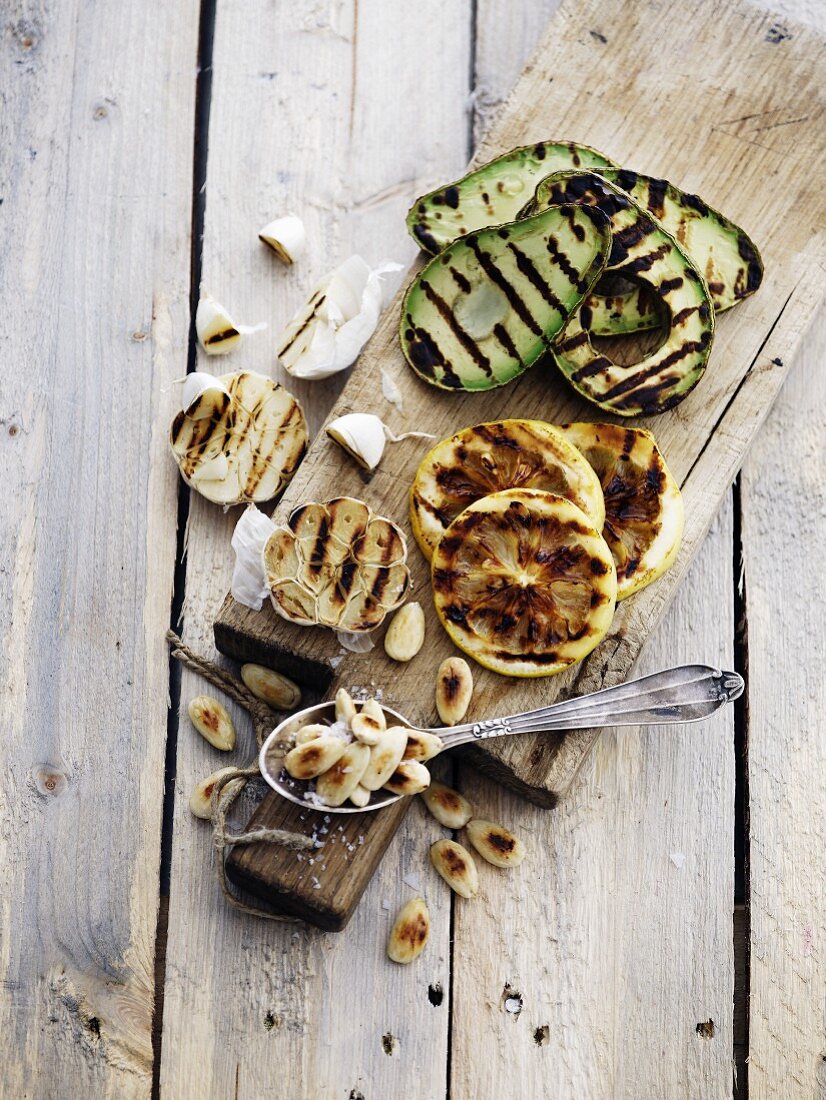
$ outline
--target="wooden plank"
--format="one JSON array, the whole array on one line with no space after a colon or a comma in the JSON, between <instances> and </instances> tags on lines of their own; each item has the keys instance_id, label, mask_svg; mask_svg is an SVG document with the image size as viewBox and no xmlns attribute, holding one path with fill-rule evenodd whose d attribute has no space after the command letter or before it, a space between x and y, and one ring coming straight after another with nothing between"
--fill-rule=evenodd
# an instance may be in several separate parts
<instances>
[{"instance_id":1,"label":"wooden plank","mask_svg":"<svg viewBox=\"0 0 826 1100\"><path fill-rule=\"evenodd\" d=\"M152 1070L151 1031L168 667L165 642L174 563L176 478L166 454L165 428L173 409L172 380L185 361L194 85L198 13L194 3L92 6L67 0L60 4L5 4L0 119L0 293L3 302L0 431L5 504L0 539L5 598L0 605L2 712L0 820L0 1027L3 1037L0 1091L4 1097L148 1097Z\"/></svg>"},{"instance_id":2,"label":"wooden plank","mask_svg":"<svg viewBox=\"0 0 826 1100\"><path fill-rule=\"evenodd\" d=\"M823 578L826 573L823 533L826 488L822 460L826 388L822 368L826 339L826 317L821 317L802 347L795 372L773 411L742 473L741 486L745 594L748 619L748 778L750 833L749 862L751 943L750 957L749 1096L759 1098L782 1095L791 1099L826 1095L822 1006L826 997L826 911L822 873L826 828L823 776L826 772L826 743L823 736L826 690L823 675Z\"/></svg>"},{"instance_id":3,"label":"wooden plank","mask_svg":"<svg viewBox=\"0 0 826 1100\"><path fill-rule=\"evenodd\" d=\"M567 1097L686 1097L715 1099L730 1094L732 1074L733 954L732 950L734 754L731 708L700 725L604 732L564 802L553 812L536 809L468 767L461 767L459 785L480 816L502 822L524 838L530 852L520 868L508 873L478 862L480 895L471 901L456 900L454 921L453 1044L450 1096L462 1100L480 1096ZM728 502L699 552L675 602L650 641L638 671L648 672L680 662L702 660L733 667L732 510Z\"/></svg>"},{"instance_id":4,"label":"wooden plank","mask_svg":"<svg viewBox=\"0 0 826 1100\"><path fill-rule=\"evenodd\" d=\"M409 11L368 0L323 6L308 0L274 6L267 0L222 0L217 13L204 246L204 284L244 320L271 322L268 333L250 339L236 362L272 373L274 336L318 277L356 249L372 263L386 256L405 260L414 251L404 238L403 215L414 194L433 180L445 162L458 171L467 154L465 108L471 22L470 3L444 5L428 0ZM422 825L412 818L404 834L396 839L344 938L329 938L303 926L272 924L239 914L224 903L213 877L209 828L192 820L186 803L192 783L222 761L192 731L184 714L179 734L161 1094L258 1097L264 1067L276 1069L266 1086L276 1097L389 1097L400 1080L417 1080L423 1096L444 1094L448 1017L449 899L436 889L430 902L434 928L428 955L416 969L393 968L379 997L373 980L396 909L415 892L402 880L416 872L429 898L432 885L418 858ZM192 496L187 567L186 640L208 652L211 619L227 587L232 564L228 538L239 511L227 515ZM308 223L308 259L286 272L255 239L258 227L288 208ZM320 384L299 390L316 427L339 386ZM239 735L238 761L250 758L253 742L247 721L234 709ZM204 685L184 673L182 705ZM427 998L430 983L445 990L441 1007ZM445 45L439 66L430 57L434 39Z\"/></svg>"},{"instance_id":5,"label":"wooden plank","mask_svg":"<svg viewBox=\"0 0 826 1100\"><path fill-rule=\"evenodd\" d=\"M584 664L550 681L509 681L479 670L472 715L527 709L566 692L588 690L624 679L686 571L751 440L787 372L793 351L824 292L818 266L824 255L824 238L811 235L824 219L824 200L804 166L822 155L824 142L822 86L826 63L825 40L800 27L776 42L771 18L747 6L731 4L720 14L710 0L696 0L669 13L669 39L663 39L654 3L618 7L594 1L563 7L477 156L479 160L526 140L549 136L547 118L554 118L557 134L587 141L646 172L666 174L725 210L757 237L768 271L760 293L720 319L710 369L697 390L678 408L649 421L687 495L687 529L678 565L656 585L621 606L609 636ZM391 308L333 411L374 408L380 367L394 371L404 396L404 416L379 403L394 431L425 423L439 436L464 425L507 414L560 421L594 414L539 367L503 391L464 397L435 393L414 377L403 362L396 337L397 312ZM300 501L347 493L364 497L378 511L402 520L412 471L421 449L412 443L393 448L369 484L329 441L319 437L279 506L279 517ZM477 763L527 796L550 805L567 789L595 738L589 732L564 738L532 737L473 750ZM276 664L284 651L329 662L339 648L327 631L294 627L279 620L271 608L254 613L227 600L216 622L216 638L223 651ZM392 700L415 721L427 723L435 719L428 693L420 691L452 648L427 600L428 644L414 663L392 670ZM379 645L370 655L347 656L337 671L342 677L386 682L391 671ZM804 117L785 108L785 88L792 82L810 108ZM427 568L415 550L410 557L417 590L428 591ZM750 80L731 58L743 56L748 42ZM678 129L682 136L677 146L670 135Z\"/></svg>"}]
</instances>

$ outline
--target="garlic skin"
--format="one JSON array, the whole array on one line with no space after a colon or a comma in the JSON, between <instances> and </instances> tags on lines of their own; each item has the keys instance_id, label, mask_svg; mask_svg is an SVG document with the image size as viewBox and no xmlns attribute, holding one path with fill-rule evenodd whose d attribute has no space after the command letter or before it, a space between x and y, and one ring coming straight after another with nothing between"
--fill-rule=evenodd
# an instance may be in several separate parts
<instances>
[{"instance_id":1,"label":"garlic skin","mask_svg":"<svg viewBox=\"0 0 826 1100\"><path fill-rule=\"evenodd\" d=\"M354 255L340 265L318 284L307 303L290 321L278 343L277 356L287 371L294 376L309 380L321 380L350 367L376 327L381 311L394 288L383 286L383 277L402 270L402 265L387 262L372 270L360 256Z\"/></svg>"},{"instance_id":2,"label":"garlic skin","mask_svg":"<svg viewBox=\"0 0 826 1100\"><path fill-rule=\"evenodd\" d=\"M230 543L236 556L231 585L231 594L236 601L254 610L261 610L263 603L270 597L263 561L263 549L276 526L271 519L253 505L249 505L238 520Z\"/></svg>"},{"instance_id":3,"label":"garlic skin","mask_svg":"<svg viewBox=\"0 0 826 1100\"><path fill-rule=\"evenodd\" d=\"M352 456L365 470L372 471L378 466L383 455L386 443L385 427L380 418L374 414L353 412L337 418L326 427L326 434Z\"/></svg>"},{"instance_id":4,"label":"garlic skin","mask_svg":"<svg viewBox=\"0 0 826 1100\"><path fill-rule=\"evenodd\" d=\"M303 222L296 216L290 214L272 221L259 231L258 236L261 241L269 246L280 260L287 265L291 265L304 254L306 247L306 232Z\"/></svg>"},{"instance_id":5,"label":"garlic skin","mask_svg":"<svg viewBox=\"0 0 826 1100\"><path fill-rule=\"evenodd\" d=\"M196 311L195 324L197 337L204 351L209 355L220 355L227 354L240 343L243 336L266 328L266 324L242 325L235 322L223 305L207 293L202 293Z\"/></svg>"}]
</instances>

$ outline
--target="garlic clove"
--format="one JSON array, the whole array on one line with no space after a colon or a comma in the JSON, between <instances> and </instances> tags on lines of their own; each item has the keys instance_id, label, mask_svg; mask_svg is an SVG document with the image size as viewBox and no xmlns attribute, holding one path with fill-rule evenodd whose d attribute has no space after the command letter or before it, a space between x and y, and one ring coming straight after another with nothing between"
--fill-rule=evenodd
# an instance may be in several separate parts
<instances>
[{"instance_id":1,"label":"garlic clove","mask_svg":"<svg viewBox=\"0 0 826 1100\"><path fill-rule=\"evenodd\" d=\"M227 353L240 343L242 336L265 328L266 324L248 325L241 325L235 322L225 308L209 294L202 294L197 306L195 320L196 334L205 352L209 355L222 355Z\"/></svg>"},{"instance_id":2,"label":"garlic clove","mask_svg":"<svg viewBox=\"0 0 826 1100\"><path fill-rule=\"evenodd\" d=\"M183 381L181 407L188 418L195 420L206 419L215 415L222 415L231 401L231 396L228 389L222 380L206 372L196 371L188 374Z\"/></svg>"},{"instance_id":3,"label":"garlic clove","mask_svg":"<svg viewBox=\"0 0 826 1100\"><path fill-rule=\"evenodd\" d=\"M326 427L326 434L349 454L364 468L371 472L377 467L383 455L386 442L384 425L379 417L368 413L350 413L335 419Z\"/></svg>"},{"instance_id":4,"label":"garlic clove","mask_svg":"<svg viewBox=\"0 0 826 1100\"><path fill-rule=\"evenodd\" d=\"M306 233L304 225L300 218L294 215L287 215L272 221L259 231L259 239L273 250L281 261L286 264L291 265L304 253L306 246Z\"/></svg>"}]
</instances>

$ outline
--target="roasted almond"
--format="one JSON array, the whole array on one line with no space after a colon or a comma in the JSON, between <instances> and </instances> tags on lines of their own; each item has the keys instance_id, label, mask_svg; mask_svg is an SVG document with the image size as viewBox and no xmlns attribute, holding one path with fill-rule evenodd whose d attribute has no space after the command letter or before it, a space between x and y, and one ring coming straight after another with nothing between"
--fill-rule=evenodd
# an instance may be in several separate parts
<instances>
[{"instance_id":1,"label":"roasted almond","mask_svg":"<svg viewBox=\"0 0 826 1100\"><path fill-rule=\"evenodd\" d=\"M366 745L373 746L377 744L386 727L383 717L381 721L362 711L353 718L350 725L354 737Z\"/></svg>"},{"instance_id":2,"label":"roasted almond","mask_svg":"<svg viewBox=\"0 0 826 1100\"><path fill-rule=\"evenodd\" d=\"M343 688L339 688L335 697L335 714L336 720L345 722L349 725L356 713L356 706L349 693Z\"/></svg>"},{"instance_id":3,"label":"roasted almond","mask_svg":"<svg viewBox=\"0 0 826 1100\"><path fill-rule=\"evenodd\" d=\"M294 682L277 672L260 665L248 663L241 666L241 677L244 683L253 694L273 709L287 711L297 709L301 701L301 690Z\"/></svg>"},{"instance_id":4,"label":"roasted almond","mask_svg":"<svg viewBox=\"0 0 826 1100\"><path fill-rule=\"evenodd\" d=\"M383 708L376 698L370 697L364 701L361 707L360 713L370 717L380 724L381 729L387 728L386 716Z\"/></svg>"},{"instance_id":5,"label":"roasted almond","mask_svg":"<svg viewBox=\"0 0 826 1100\"><path fill-rule=\"evenodd\" d=\"M446 785L432 779L428 789L422 792L422 797L429 811L440 824L449 829L456 830L462 828L471 819L473 812L472 807L468 800L458 792Z\"/></svg>"},{"instance_id":6,"label":"roasted almond","mask_svg":"<svg viewBox=\"0 0 826 1100\"><path fill-rule=\"evenodd\" d=\"M398 662L408 662L421 650L425 635L425 619L423 610L419 602L408 602L395 615L385 635L384 644L385 651L390 658Z\"/></svg>"},{"instance_id":7,"label":"roasted almond","mask_svg":"<svg viewBox=\"0 0 826 1100\"><path fill-rule=\"evenodd\" d=\"M407 964L415 960L422 952L428 940L430 932L430 919L426 903L420 896L406 903L399 912L392 928L388 942L387 953L390 960L400 964Z\"/></svg>"},{"instance_id":8,"label":"roasted almond","mask_svg":"<svg viewBox=\"0 0 826 1100\"><path fill-rule=\"evenodd\" d=\"M417 761L411 760L402 760L388 781L384 784L384 788L400 795L412 795L420 793L430 785L430 772L424 765Z\"/></svg>"},{"instance_id":9,"label":"roasted almond","mask_svg":"<svg viewBox=\"0 0 826 1100\"><path fill-rule=\"evenodd\" d=\"M437 755L444 747L444 743L438 736L425 731L416 731L410 730L408 734L408 739L403 758L405 760L411 760L426 761Z\"/></svg>"},{"instance_id":10,"label":"roasted almond","mask_svg":"<svg viewBox=\"0 0 826 1100\"><path fill-rule=\"evenodd\" d=\"M225 767L214 772L197 784L191 793L189 804L191 811L196 817L209 820L211 816L211 804L212 794L217 780L224 775L236 770L230 767Z\"/></svg>"},{"instance_id":11,"label":"roasted almond","mask_svg":"<svg viewBox=\"0 0 826 1100\"><path fill-rule=\"evenodd\" d=\"M369 791L359 783L354 790L349 794L350 803L359 808L367 806L371 797L371 792Z\"/></svg>"},{"instance_id":12,"label":"roasted almond","mask_svg":"<svg viewBox=\"0 0 826 1100\"><path fill-rule=\"evenodd\" d=\"M293 748L284 758L284 766L293 778L305 780L319 776L333 766L340 758L348 747L348 741L330 734L325 734Z\"/></svg>"},{"instance_id":13,"label":"roasted almond","mask_svg":"<svg viewBox=\"0 0 826 1100\"><path fill-rule=\"evenodd\" d=\"M489 863L500 868L509 868L519 865L524 859L526 852L523 842L506 828L493 822L481 819L472 819L467 825L468 840L479 855Z\"/></svg>"},{"instance_id":14,"label":"roasted almond","mask_svg":"<svg viewBox=\"0 0 826 1100\"><path fill-rule=\"evenodd\" d=\"M300 728L295 734L294 739L296 745L302 745L328 733L329 727L319 723L310 723Z\"/></svg>"},{"instance_id":15,"label":"roasted almond","mask_svg":"<svg viewBox=\"0 0 826 1100\"><path fill-rule=\"evenodd\" d=\"M337 807L342 805L360 783L361 777L370 760L370 748L365 744L355 741L348 744L344 752L334 765L316 779L316 793L326 805Z\"/></svg>"},{"instance_id":16,"label":"roasted almond","mask_svg":"<svg viewBox=\"0 0 826 1100\"><path fill-rule=\"evenodd\" d=\"M188 706L189 717L196 730L214 747L222 751L228 751L234 748L236 741L236 735L231 717L227 710L218 700L206 695L199 695L192 699Z\"/></svg>"},{"instance_id":17,"label":"roasted almond","mask_svg":"<svg viewBox=\"0 0 826 1100\"><path fill-rule=\"evenodd\" d=\"M430 849L431 862L438 873L456 893L465 898L472 898L478 891L478 875L476 866L472 856L463 846L452 840L443 839L434 843Z\"/></svg>"},{"instance_id":18,"label":"roasted almond","mask_svg":"<svg viewBox=\"0 0 826 1100\"><path fill-rule=\"evenodd\" d=\"M377 744L371 750L370 762L361 779L361 784L370 791L378 790L387 782L400 763L406 746L408 731L406 727L394 726L383 732Z\"/></svg>"},{"instance_id":19,"label":"roasted almond","mask_svg":"<svg viewBox=\"0 0 826 1100\"><path fill-rule=\"evenodd\" d=\"M438 670L436 684L436 706L441 720L448 726L455 725L465 717L471 700L473 689L473 677L469 666L463 658L451 657L443 661Z\"/></svg>"}]
</instances>

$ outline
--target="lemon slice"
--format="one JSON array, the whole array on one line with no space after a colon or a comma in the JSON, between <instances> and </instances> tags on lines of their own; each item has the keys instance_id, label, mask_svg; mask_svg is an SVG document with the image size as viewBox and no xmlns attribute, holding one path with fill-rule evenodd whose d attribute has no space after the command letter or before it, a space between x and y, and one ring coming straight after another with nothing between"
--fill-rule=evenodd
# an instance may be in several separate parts
<instances>
[{"instance_id":1,"label":"lemon slice","mask_svg":"<svg viewBox=\"0 0 826 1100\"><path fill-rule=\"evenodd\" d=\"M674 562L682 536L684 521L683 503L679 487L668 469L652 435L647 430L627 428L607 423L575 423L561 429L569 440L578 448L594 469L602 485L606 512L603 535L611 549L617 570L618 589L617 598L621 600L647 586L667 571Z\"/></svg>"},{"instance_id":2,"label":"lemon slice","mask_svg":"<svg viewBox=\"0 0 826 1100\"><path fill-rule=\"evenodd\" d=\"M542 490L569 499L587 515L598 532L604 521L604 505L599 481L591 467L558 430L540 421L510 419L469 427L442 441L425 456L417 471L410 494L410 515L414 535L425 556L430 559L438 542L453 519L471 503L494 492L514 488Z\"/></svg>"},{"instance_id":3,"label":"lemon slice","mask_svg":"<svg viewBox=\"0 0 826 1100\"><path fill-rule=\"evenodd\" d=\"M613 618L616 596L616 572L609 547L584 513L568 500L542 491L514 489L491 494L471 504L451 523L432 555L432 579L436 611L452 642L483 666L505 675L523 677L545 676L557 673L586 656L604 636Z\"/></svg>"}]
</instances>

